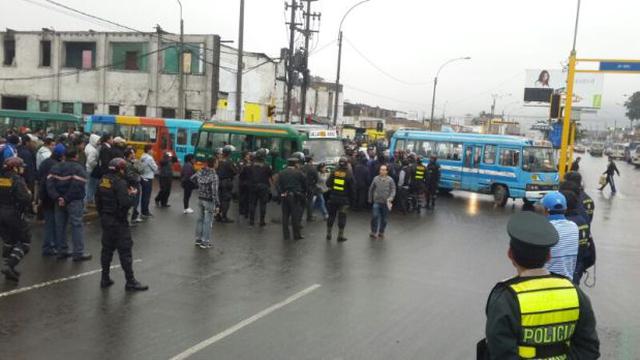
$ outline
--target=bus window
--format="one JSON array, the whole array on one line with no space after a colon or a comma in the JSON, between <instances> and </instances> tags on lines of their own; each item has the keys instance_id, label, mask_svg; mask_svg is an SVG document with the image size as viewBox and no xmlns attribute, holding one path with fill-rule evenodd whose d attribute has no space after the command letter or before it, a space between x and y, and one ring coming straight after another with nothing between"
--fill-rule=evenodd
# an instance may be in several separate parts
<instances>
[{"instance_id":1,"label":"bus window","mask_svg":"<svg viewBox=\"0 0 640 360\"><path fill-rule=\"evenodd\" d=\"M465 150L464 163L464 167L466 167L468 168L472 166L472 155L474 147L472 146L467 146Z\"/></svg>"},{"instance_id":2,"label":"bus window","mask_svg":"<svg viewBox=\"0 0 640 360\"><path fill-rule=\"evenodd\" d=\"M405 140L397 140L395 150L398 151L404 151L405 149Z\"/></svg>"},{"instance_id":3,"label":"bus window","mask_svg":"<svg viewBox=\"0 0 640 360\"><path fill-rule=\"evenodd\" d=\"M512 167L519 166L519 163L520 153L519 149L512 149L504 148L506 149L501 149L500 154L500 159L499 161L501 166L505 166Z\"/></svg>"},{"instance_id":4,"label":"bus window","mask_svg":"<svg viewBox=\"0 0 640 360\"><path fill-rule=\"evenodd\" d=\"M460 161L463 149L461 143L455 143L441 142L435 144L434 148L438 157L438 158L448 160Z\"/></svg>"},{"instance_id":5,"label":"bus window","mask_svg":"<svg viewBox=\"0 0 640 360\"><path fill-rule=\"evenodd\" d=\"M255 146L256 149L263 148L268 149L272 149L273 143L274 142L272 138L262 137L256 137Z\"/></svg>"},{"instance_id":6,"label":"bus window","mask_svg":"<svg viewBox=\"0 0 640 360\"><path fill-rule=\"evenodd\" d=\"M488 164L492 165L495 164L496 156L496 146L492 145L485 145L484 152L484 161L483 159L484 164Z\"/></svg>"},{"instance_id":7,"label":"bus window","mask_svg":"<svg viewBox=\"0 0 640 360\"><path fill-rule=\"evenodd\" d=\"M161 150L165 151L165 150L169 149L170 140L168 134L164 134L164 136L162 136L160 146Z\"/></svg>"},{"instance_id":8,"label":"bus window","mask_svg":"<svg viewBox=\"0 0 640 360\"><path fill-rule=\"evenodd\" d=\"M293 152L294 147L292 141L284 140L282 142L282 147L280 157L284 159L288 159Z\"/></svg>"},{"instance_id":9,"label":"bus window","mask_svg":"<svg viewBox=\"0 0 640 360\"><path fill-rule=\"evenodd\" d=\"M415 148L415 142L413 141L407 141L406 146L406 151L410 152L414 152Z\"/></svg>"},{"instance_id":10,"label":"bus window","mask_svg":"<svg viewBox=\"0 0 640 360\"><path fill-rule=\"evenodd\" d=\"M228 134L218 133L203 132L200 133L198 145L200 147L204 147L209 149L213 149L222 148L228 139Z\"/></svg>"},{"instance_id":11,"label":"bus window","mask_svg":"<svg viewBox=\"0 0 640 360\"><path fill-rule=\"evenodd\" d=\"M252 150L250 146L250 143L248 144L244 141L247 140L247 136L243 134L231 134L230 137L229 144L235 147L238 151L243 151L247 150L248 151Z\"/></svg>"},{"instance_id":12,"label":"bus window","mask_svg":"<svg viewBox=\"0 0 640 360\"><path fill-rule=\"evenodd\" d=\"M417 154L422 157L430 157L435 151L434 143L431 141L417 141L416 143L418 146L417 150Z\"/></svg>"},{"instance_id":13,"label":"bus window","mask_svg":"<svg viewBox=\"0 0 640 360\"><path fill-rule=\"evenodd\" d=\"M198 133L199 132L195 131L191 133L191 139L190 144L195 147L197 143L198 139Z\"/></svg>"},{"instance_id":14,"label":"bus window","mask_svg":"<svg viewBox=\"0 0 640 360\"><path fill-rule=\"evenodd\" d=\"M186 145L188 136L187 135L187 130L185 129L178 129L177 131L177 135L176 144L179 145Z\"/></svg>"}]
</instances>

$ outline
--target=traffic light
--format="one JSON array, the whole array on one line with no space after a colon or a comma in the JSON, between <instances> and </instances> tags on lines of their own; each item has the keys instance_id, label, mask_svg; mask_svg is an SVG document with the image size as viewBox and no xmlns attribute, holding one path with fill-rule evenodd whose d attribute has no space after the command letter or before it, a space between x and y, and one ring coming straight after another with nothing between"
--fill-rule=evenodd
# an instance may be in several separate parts
<instances>
[{"instance_id":1,"label":"traffic light","mask_svg":"<svg viewBox=\"0 0 640 360\"><path fill-rule=\"evenodd\" d=\"M549 117L552 119L557 119L561 117L561 95L559 94L554 94L551 96L550 103L550 113Z\"/></svg>"}]
</instances>

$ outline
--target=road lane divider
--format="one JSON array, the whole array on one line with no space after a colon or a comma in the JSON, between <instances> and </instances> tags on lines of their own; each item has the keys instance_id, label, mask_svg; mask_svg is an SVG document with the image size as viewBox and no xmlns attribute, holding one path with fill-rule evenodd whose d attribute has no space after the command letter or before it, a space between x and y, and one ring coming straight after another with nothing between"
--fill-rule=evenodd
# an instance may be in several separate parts
<instances>
[{"instance_id":1,"label":"road lane divider","mask_svg":"<svg viewBox=\"0 0 640 360\"><path fill-rule=\"evenodd\" d=\"M170 360L183 360L188 358L202 350L220 341L247 326L286 306L311 293L322 286L318 284L315 284L295 294L280 302L273 305L250 317L207 339L193 346L181 353L171 358Z\"/></svg>"},{"instance_id":2,"label":"road lane divider","mask_svg":"<svg viewBox=\"0 0 640 360\"><path fill-rule=\"evenodd\" d=\"M88 276L100 273L103 269L99 269L90 271L67 277L53 280L41 283L26 287L24 287L1 293L0 294L0 299L8 296L15 295L29 291L38 289L53 285L58 284ZM116 269L122 267L119 265L112 265L109 269ZM135 259L132 263L137 263L142 261L142 259Z\"/></svg>"}]
</instances>

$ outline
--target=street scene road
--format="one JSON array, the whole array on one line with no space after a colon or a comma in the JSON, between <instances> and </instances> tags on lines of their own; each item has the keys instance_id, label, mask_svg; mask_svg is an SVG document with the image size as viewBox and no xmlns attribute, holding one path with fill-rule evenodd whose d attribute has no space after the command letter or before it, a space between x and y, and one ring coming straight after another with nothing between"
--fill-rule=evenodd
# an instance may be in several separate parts
<instances>
[{"instance_id":1,"label":"street scene road","mask_svg":"<svg viewBox=\"0 0 640 360\"><path fill-rule=\"evenodd\" d=\"M172 208L154 210L155 218L133 228L136 277L151 286L147 293L124 293L122 271L114 270L116 285L106 291L99 288L99 262L95 260L79 264L40 257L37 252L25 258L20 285L0 284L0 350L6 359L170 359L183 353L195 359L464 359L475 357L475 343L484 336L485 307L490 288L498 281L515 274L506 256L508 241L505 229L509 216L521 210L521 202L495 209L492 197L455 191L452 198L439 198L436 210L416 215L392 215L385 240L368 239L369 213L350 212L345 243L324 240L324 222L304 223L305 240L282 241L278 207L270 206L267 217L276 220L264 228L250 228L243 222L213 226L214 248L206 252L193 246L194 216L181 214L178 191L172 195ZM640 313L635 310L640 249L636 234L640 180L638 169L620 162L619 193L596 192L597 179L606 166L606 159L584 157L582 168L587 190L596 202L593 231L598 251L597 275L591 270L587 283L596 285L592 288L582 286L593 302L603 359L640 359ZM88 251L99 254L100 228L93 222L86 229ZM33 227L34 249L41 245L42 226ZM192 355L194 346L211 341Z\"/></svg>"}]
</instances>

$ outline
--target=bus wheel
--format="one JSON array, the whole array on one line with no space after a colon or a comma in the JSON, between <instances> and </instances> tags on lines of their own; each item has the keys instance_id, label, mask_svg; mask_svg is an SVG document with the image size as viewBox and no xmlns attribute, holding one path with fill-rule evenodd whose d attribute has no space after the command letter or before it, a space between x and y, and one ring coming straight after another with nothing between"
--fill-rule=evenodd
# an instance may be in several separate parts
<instances>
[{"instance_id":1,"label":"bus wheel","mask_svg":"<svg viewBox=\"0 0 640 360\"><path fill-rule=\"evenodd\" d=\"M494 203L496 207L505 207L509 197L508 190L505 186L501 185L496 185L493 192L494 198Z\"/></svg>"}]
</instances>

